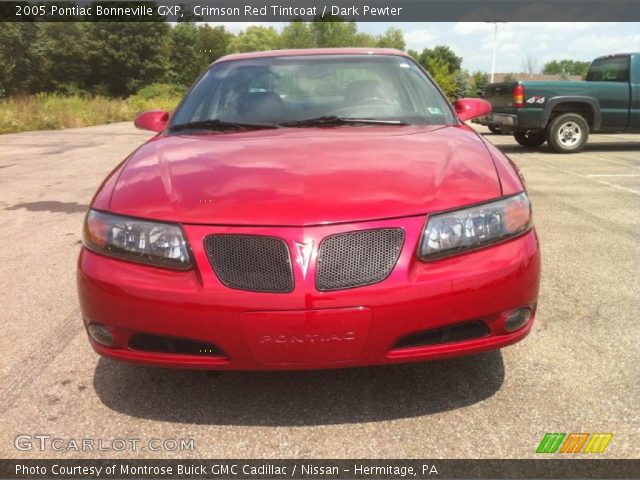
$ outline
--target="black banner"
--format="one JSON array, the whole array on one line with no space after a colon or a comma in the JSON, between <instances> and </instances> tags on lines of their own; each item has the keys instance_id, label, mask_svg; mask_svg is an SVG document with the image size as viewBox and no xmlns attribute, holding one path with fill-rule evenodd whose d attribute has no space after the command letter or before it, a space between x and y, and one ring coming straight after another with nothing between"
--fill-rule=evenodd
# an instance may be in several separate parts
<instances>
[{"instance_id":1,"label":"black banner","mask_svg":"<svg viewBox=\"0 0 640 480\"><path fill-rule=\"evenodd\" d=\"M640 0L353 0L195 0L121 1L117 0L15 1L0 0L0 21L14 22L35 21L147 21L268 22L288 22L294 19L308 20L340 18L364 22L422 22L445 21L505 21L516 22L533 21L546 22L623 21L627 22L640 21Z\"/></svg>"},{"instance_id":2,"label":"black banner","mask_svg":"<svg viewBox=\"0 0 640 480\"><path fill-rule=\"evenodd\" d=\"M640 477L640 460L559 459L521 460L332 460L323 459L313 460L188 460L117 460L113 459L93 460L27 460L5 459L0 461L0 478L5 479L173 479L393 479L411 478L422 479L436 478L487 479L580 478L635 479Z\"/></svg>"}]
</instances>

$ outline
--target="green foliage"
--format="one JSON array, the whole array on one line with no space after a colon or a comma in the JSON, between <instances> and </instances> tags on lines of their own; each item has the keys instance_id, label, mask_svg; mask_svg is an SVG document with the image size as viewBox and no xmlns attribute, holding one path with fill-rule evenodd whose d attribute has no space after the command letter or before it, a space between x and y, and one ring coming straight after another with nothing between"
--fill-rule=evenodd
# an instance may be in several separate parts
<instances>
[{"instance_id":1,"label":"green foliage","mask_svg":"<svg viewBox=\"0 0 640 480\"><path fill-rule=\"evenodd\" d=\"M455 99L456 93L456 84L453 75L449 72L447 63L443 60L438 58L433 58L428 60L427 69L435 81L450 99Z\"/></svg>"},{"instance_id":2,"label":"green foliage","mask_svg":"<svg viewBox=\"0 0 640 480\"><path fill-rule=\"evenodd\" d=\"M477 97L484 97L485 90L490 81L490 78L488 73L480 71L473 72L471 79L471 95Z\"/></svg>"},{"instance_id":3,"label":"green foliage","mask_svg":"<svg viewBox=\"0 0 640 480\"><path fill-rule=\"evenodd\" d=\"M384 34L377 39L376 46L382 48L392 48L401 50L405 50L404 49L406 45L404 38L403 33L399 28L395 27L389 27Z\"/></svg>"},{"instance_id":4,"label":"green foliage","mask_svg":"<svg viewBox=\"0 0 640 480\"><path fill-rule=\"evenodd\" d=\"M148 100L159 98L174 97L182 97L186 93L187 87L178 84L158 83L154 83L140 89L135 95L143 99Z\"/></svg>"},{"instance_id":5,"label":"green foliage","mask_svg":"<svg viewBox=\"0 0 640 480\"><path fill-rule=\"evenodd\" d=\"M403 49L405 45L402 30L392 27L379 37L358 31L356 23L337 17L317 19L313 22L293 21L284 27L281 32L271 27L251 26L236 36L221 27L180 22L172 26L165 23L133 22L116 22L74 23L70 22L18 23L3 23L0 32L0 96L25 95L41 92L55 92L71 95L99 95L125 98L150 83L165 82L188 87L209 64L229 53L289 48L354 47L385 47Z\"/></svg>"},{"instance_id":6,"label":"green foliage","mask_svg":"<svg viewBox=\"0 0 640 480\"><path fill-rule=\"evenodd\" d=\"M170 46L169 61L170 67L167 73L167 79L171 82L186 86L190 85L200 72L202 66L198 59L201 55L199 51L198 32L198 28L194 25L190 23L180 23L170 30L169 41Z\"/></svg>"},{"instance_id":7,"label":"green foliage","mask_svg":"<svg viewBox=\"0 0 640 480\"><path fill-rule=\"evenodd\" d=\"M355 43L357 32L357 26L355 21L344 22L340 17L326 17L317 19L310 24L310 29L314 38L314 47L321 48L350 47L358 46Z\"/></svg>"},{"instance_id":8,"label":"green foliage","mask_svg":"<svg viewBox=\"0 0 640 480\"><path fill-rule=\"evenodd\" d=\"M202 70L219 58L225 55L229 52L230 43L234 37L232 33L226 31L224 26L211 27L208 25L203 25L198 28L198 49L201 56L199 60ZM193 77L192 82L196 79Z\"/></svg>"},{"instance_id":9,"label":"green foliage","mask_svg":"<svg viewBox=\"0 0 640 480\"><path fill-rule=\"evenodd\" d=\"M428 71L441 88L450 99L460 98L466 95L468 89L466 74L461 72L461 68L462 58L457 56L448 46L438 45L432 48L426 48L419 52L413 50L409 50L409 55L411 56Z\"/></svg>"},{"instance_id":10,"label":"green foliage","mask_svg":"<svg viewBox=\"0 0 640 480\"><path fill-rule=\"evenodd\" d=\"M42 78L40 91L53 91L70 94L80 93L86 89L91 67L88 62L89 54L87 46L87 31L85 23L51 22L42 24L40 28L41 46L45 51L42 55L46 58L45 71Z\"/></svg>"},{"instance_id":11,"label":"green foliage","mask_svg":"<svg viewBox=\"0 0 640 480\"><path fill-rule=\"evenodd\" d=\"M45 93L41 93L26 97L16 97L0 100L0 133L8 133L24 131L69 128L79 127L124 121L131 121L137 113L146 110L160 109L170 111L174 109L181 97L177 96L165 96L145 98L139 95L132 96L127 99L116 99L99 96L93 97L75 95L71 96Z\"/></svg>"},{"instance_id":12,"label":"green foliage","mask_svg":"<svg viewBox=\"0 0 640 480\"><path fill-rule=\"evenodd\" d=\"M509 73L505 75L503 79L503 82L512 82L516 81L516 79L514 75L510 73Z\"/></svg>"},{"instance_id":13,"label":"green foliage","mask_svg":"<svg viewBox=\"0 0 640 480\"><path fill-rule=\"evenodd\" d=\"M40 80L45 70L46 59L45 55L46 51L42 44L37 43L41 38L39 24L26 22L22 23L2 23L0 30L0 89L7 95L26 93L41 90Z\"/></svg>"},{"instance_id":14,"label":"green foliage","mask_svg":"<svg viewBox=\"0 0 640 480\"><path fill-rule=\"evenodd\" d=\"M150 23L125 22L119 23L98 22L87 24L89 39L89 63L91 70L89 77L91 85L95 85L97 90L118 97L129 95L146 85L161 80L165 75L168 65L168 51L169 25L164 23Z\"/></svg>"},{"instance_id":15,"label":"green foliage","mask_svg":"<svg viewBox=\"0 0 640 480\"><path fill-rule=\"evenodd\" d=\"M237 53L249 52L263 50L272 50L280 48L281 43L279 33L273 27L255 26L250 26L244 31L237 35L230 43L230 51Z\"/></svg>"},{"instance_id":16,"label":"green foliage","mask_svg":"<svg viewBox=\"0 0 640 480\"><path fill-rule=\"evenodd\" d=\"M337 17L324 17L311 22L293 21L280 30L263 26L252 26L235 36L222 27L182 22L175 24L139 22L97 22L3 23L0 29L0 97L11 97L0 101L0 132L73 127L132 119L136 112L146 109L173 109L189 86L208 65L228 53L293 48L371 47L405 49L406 45L402 31L394 26L379 36L358 31L356 23ZM442 45L408 53L427 69L450 98L465 96L470 88L468 75L460 71L461 59L449 47ZM474 80L472 89L479 87Z\"/></svg>"},{"instance_id":17,"label":"green foliage","mask_svg":"<svg viewBox=\"0 0 640 480\"><path fill-rule=\"evenodd\" d=\"M591 62L578 61L569 59L559 61L555 60L546 63L543 68L543 74L564 76L565 79L570 75L576 75L585 78Z\"/></svg>"},{"instance_id":18,"label":"green foliage","mask_svg":"<svg viewBox=\"0 0 640 480\"><path fill-rule=\"evenodd\" d=\"M314 35L308 23L301 20L294 20L284 27L281 33L281 41L283 48L297 49L312 48L316 46Z\"/></svg>"},{"instance_id":19,"label":"green foliage","mask_svg":"<svg viewBox=\"0 0 640 480\"><path fill-rule=\"evenodd\" d=\"M468 73L461 70L459 70L453 74L454 94L453 96L457 99L466 97L470 95L470 86L469 77Z\"/></svg>"},{"instance_id":20,"label":"green foliage","mask_svg":"<svg viewBox=\"0 0 640 480\"><path fill-rule=\"evenodd\" d=\"M422 66L426 68L431 62L436 61L439 63L444 64L448 73L451 74L461 69L462 57L458 57L448 46L442 45L438 45L431 49L426 47L423 51L415 57ZM416 52L409 52L412 53L416 54Z\"/></svg>"}]
</instances>

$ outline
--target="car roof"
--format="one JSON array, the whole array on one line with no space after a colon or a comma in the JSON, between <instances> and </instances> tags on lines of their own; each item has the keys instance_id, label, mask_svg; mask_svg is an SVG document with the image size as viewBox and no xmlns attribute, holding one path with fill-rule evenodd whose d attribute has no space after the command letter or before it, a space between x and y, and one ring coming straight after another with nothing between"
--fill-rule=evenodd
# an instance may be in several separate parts
<instances>
[{"instance_id":1,"label":"car roof","mask_svg":"<svg viewBox=\"0 0 640 480\"><path fill-rule=\"evenodd\" d=\"M298 56L309 55L391 55L408 57L408 53L397 49L387 48L315 48L313 49L299 49L277 50L263 51L244 53L232 54L222 57L214 62L214 64L223 62L255 58L276 57Z\"/></svg>"}]
</instances>

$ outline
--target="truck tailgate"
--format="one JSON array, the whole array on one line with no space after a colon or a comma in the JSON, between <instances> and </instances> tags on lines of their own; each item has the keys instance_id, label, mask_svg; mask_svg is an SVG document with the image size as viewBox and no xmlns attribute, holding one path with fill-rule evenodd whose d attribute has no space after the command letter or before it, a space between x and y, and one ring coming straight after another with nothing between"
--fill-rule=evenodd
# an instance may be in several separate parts
<instances>
[{"instance_id":1,"label":"truck tailgate","mask_svg":"<svg viewBox=\"0 0 640 480\"><path fill-rule=\"evenodd\" d=\"M494 111L500 111L503 109L508 109L513 107L513 92L514 88L517 84L517 82L504 82L500 83L493 83L486 86L484 98L491 103Z\"/></svg>"}]
</instances>

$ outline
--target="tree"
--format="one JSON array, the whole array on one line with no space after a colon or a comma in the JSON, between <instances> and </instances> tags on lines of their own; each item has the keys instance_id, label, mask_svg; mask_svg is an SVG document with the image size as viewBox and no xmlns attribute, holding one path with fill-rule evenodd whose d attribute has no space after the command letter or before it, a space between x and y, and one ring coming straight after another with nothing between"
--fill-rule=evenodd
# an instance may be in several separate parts
<instances>
[{"instance_id":1,"label":"tree","mask_svg":"<svg viewBox=\"0 0 640 480\"><path fill-rule=\"evenodd\" d=\"M196 79L202 68L201 55L198 39L198 28L194 25L190 23L179 23L171 29L169 38L170 46L169 67L167 75L169 81L181 85L188 86Z\"/></svg>"},{"instance_id":2,"label":"tree","mask_svg":"<svg viewBox=\"0 0 640 480\"><path fill-rule=\"evenodd\" d=\"M460 98L467 97L469 94L470 86L469 81L469 77L468 73L461 70L459 70L453 74L453 79L454 89L453 93L455 98Z\"/></svg>"},{"instance_id":3,"label":"tree","mask_svg":"<svg viewBox=\"0 0 640 480\"><path fill-rule=\"evenodd\" d=\"M472 95L479 97L483 97L487 86L489 84L490 78L488 73L480 71L475 71L472 76Z\"/></svg>"},{"instance_id":4,"label":"tree","mask_svg":"<svg viewBox=\"0 0 640 480\"><path fill-rule=\"evenodd\" d=\"M97 92L117 96L128 96L142 87L161 80L167 71L170 47L167 42L170 27L166 23L146 22L95 22L87 24L89 55L88 60L91 71L89 82Z\"/></svg>"},{"instance_id":5,"label":"tree","mask_svg":"<svg viewBox=\"0 0 640 480\"><path fill-rule=\"evenodd\" d=\"M48 49L48 44L42 36L40 25L32 22L17 23L2 23L0 30L0 94L7 95L22 93L32 93L42 88L42 80L47 63L46 56Z\"/></svg>"},{"instance_id":6,"label":"tree","mask_svg":"<svg viewBox=\"0 0 640 480\"><path fill-rule=\"evenodd\" d=\"M314 45L319 48L348 47L355 46L357 38L357 27L354 21L345 22L341 17L330 16L332 17L318 17L309 25L314 39Z\"/></svg>"},{"instance_id":7,"label":"tree","mask_svg":"<svg viewBox=\"0 0 640 480\"><path fill-rule=\"evenodd\" d=\"M198 27L198 51L200 52L201 70L219 58L227 54L230 50L230 45L234 35L226 30L224 26L217 26L212 28L208 25Z\"/></svg>"},{"instance_id":8,"label":"tree","mask_svg":"<svg viewBox=\"0 0 640 480\"><path fill-rule=\"evenodd\" d=\"M442 45L436 45L433 49L425 48L419 55L417 59L420 64L426 68L430 62L436 60L444 64L449 74L452 74L457 71L460 70L462 62L462 58L457 56L448 46Z\"/></svg>"},{"instance_id":9,"label":"tree","mask_svg":"<svg viewBox=\"0 0 640 480\"><path fill-rule=\"evenodd\" d=\"M400 50L404 50L406 45L403 34L402 30L396 27L390 27L386 32L377 39L376 46L382 48L394 48Z\"/></svg>"},{"instance_id":10,"label":"tree","mask_svg":"<svg viewBox=\"0 0 640 480\"><path fill-rule=\"evenodd\" d=\"M284 27L281 34L281 42L282 48L288 48L292 49L303 48L312 48L316 46L315 43L314 35L308 23L303 21L300 19L296 19Z\"/></svg>"},{"instance_id":11,"label":"tree","mask_svg":"<svg viewBox=\"0 0 640 480\"><path fill-rule=\"evenodd\" d=\"M516 80L515 76L511 73L509 73L505 75L503 79L503 82L512 82L516 81Z\"/></svg>"},{"instance_id":12,"label":"tree","mask_svg":"<svg viewBox=\"0 0 640 480\"><path fill-rule=\"evenodd\" d=\"M522 64L523 71L531 77L538 72L538 63L536 58L532 54L527 54L525 58L523 59Z\"/></svg>"},{"instance_id":13,"label":"tree","mask_svg":"<svg viewBox=\"0 0 640 480\"><path fill-rule=\"evenodd\" d=\"M585 77L590 65L590 62L575 61L575 60L566 59L558 61L556 59L546 63L543 68L543 73L550 75L558 75L567 77L570 75L578 75L582 77Z\"/></svg>"},{"instance_id":14,"label":"tree","mask_svg":"<svg viewBox=\"0 0 640 480\"><path fill-rule=\"evenodd\" d=\"M419 62L420 60L420 52L417 51L412 49L407 50L407 54L413 58L415 60Z\"/></svg>"},{"instance_id":15,"label":"tree","mask_svg":"<svg viewBox=\"0 0 640 480\"><path fill-rule=\"evenodd\" d=\"M280 48L281 42L279 33L272 27L256 26L250 26L244 31L238 34L230 43L230 51L239 53L266 50L272 50Z\"/></svg>"},{"instance_id":16,"label":"tree","mask_svg":"<svg viewBox=\"0 0 640 480\"><path fill-rule=\"evenodd\" d=\"M434 80L448 97L453 100L456 95L456 84L453 75L449 72L447 63L443 59L437 58L433 58L428 60L427 70Z\"/></svg>"},{"instance_id":17,"label":"tree","mask_svg":"<svg viewBox=\"0 0 640 480\"><path fill-rule=\"evenodd\" d=\"M46 72L40 89L65 93L73 93L86 89L90 71L88 63L89 56L87 43L86 24L71 22L47 22L40 24L42 37L40 41L46 50Z\"/></svg>"}]
</instances>

